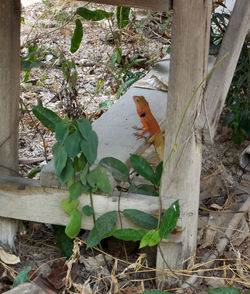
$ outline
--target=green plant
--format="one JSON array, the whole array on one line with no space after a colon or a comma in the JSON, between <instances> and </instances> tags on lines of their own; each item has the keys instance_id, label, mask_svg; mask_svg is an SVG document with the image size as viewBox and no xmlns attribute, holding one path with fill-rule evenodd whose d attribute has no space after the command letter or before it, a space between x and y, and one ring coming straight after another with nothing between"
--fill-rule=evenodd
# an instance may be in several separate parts
<instances>
[{"instance_id":1,"label":"green plant","mask_svg":"<svg viewBox=\"0 0 250 294\"><path fill-rule=\"evenodd\" d=\"M249 57L250 35L248 34L244 43L242 49L236 68L234 75L226 100L226 114L223 121L223 124L228 126L233 129L232 135L232 139L236 144L240 145L244 139L248 138L250 133L250 112L249 89L250 78L249 73L250 58ZM213 11L211 21L210 46L210 54L217 54L219 50L222 40L227 28L230 18L230 13L226 10L226 6L222 3L217 3L221 6L225 8L221 13Z\"/></svg>"},{"instance_id":2,"label":"green plant","mask_svg":"<svg viewBox=\"0 0 250 294\"><path fill-rule=\"evenodd\" d=\"M98 141L97 135L92 129L90 122L84 118L76 120L62 119L50 110L39 106L33 107L33 112L38 119L49 129L54 132L57 140L53 147L54 162L57 176L61 185L66 186L69 191L69 196L61 201L61 207L69 216L69 220L65 230L66 235L71 238L75 238L79 233L83 216L88 217L93 216L94 226L89 235L87 241L87 248L95 246L104 238L111 235L123 240L129 240L134 241L141 240L140 247L149 246L153 246L160 242L162 238L167 238L175 227L180 213L178 201L175 201L165 213L160 221L151 215L136 209L127 209L120 212L133 223L137 225L142 230L126 229L117 230L116 226L118 213L115 211L110 211L95 219L93 203L93 193L99 190L109 194L113 191L107 176L107 169L118 182L130 182L128 169L124 163L117 159L110 157L102 158L100 162L96 162L97 155ZM136 172L150 181L153 185L130 186L133 191L148 194L157 194L159 187L162 170L162 162L157 168L155 173L146 160L136 155L130 155L131 163ZM83 194L89 194L91 206L85 206L79 209L79 197Z\"/></svg>"}]
</instances>

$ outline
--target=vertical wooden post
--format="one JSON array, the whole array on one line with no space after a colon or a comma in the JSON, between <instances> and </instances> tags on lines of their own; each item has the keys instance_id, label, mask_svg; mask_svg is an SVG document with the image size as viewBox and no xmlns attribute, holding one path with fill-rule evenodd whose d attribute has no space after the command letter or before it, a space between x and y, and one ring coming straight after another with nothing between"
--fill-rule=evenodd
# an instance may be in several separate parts
<instances>
[{"instance_id":1,"label":"vertical wooden post","mask_svg":"<svg viewBox=\"0 0 250 294\"><path fill-rule=\"evenodd\" d=\"M173 0L174 17L173 15L172 37L170 69L169 87L165 136L165 161L173 147L175 142L175 138L187 105L195 89L203 79L207 71L209 41L211 6L212 1L208 0L201 1L199 0ZM196 132L196 123L200 105L203 97L203 91L199 90L187 112L177 140L176 151L172 153L170 160L166 163L162 180L161 195L164 204L164 199L179 199L180 203L182 230L181 235L181 241L177 243L161 242L158 248L157 261L157 268L163 269L169 266L173 269L185 267L182 263L185 259L193 255L196 248L196 243L199 199L200 185L201 159L201 142L197 139ZM163 252L167 265L162 257L160 251Z\"/></svg>"},{"instance_id":2,"label":"vertical wooden post","mask_svg":"<svg viewBox=\"0 0 250 294\"><path fill-rule=\"evenodd\" d=\"M1 0L0 3L0 173L9 174L17 174L18 158L18 103L19 99L20 49L20 0ZM7 243L11 246L15 245L13 241L17 228L17 222L12 220L0 218L0 239L3 243Z\"/></svg>"}]
</instances>

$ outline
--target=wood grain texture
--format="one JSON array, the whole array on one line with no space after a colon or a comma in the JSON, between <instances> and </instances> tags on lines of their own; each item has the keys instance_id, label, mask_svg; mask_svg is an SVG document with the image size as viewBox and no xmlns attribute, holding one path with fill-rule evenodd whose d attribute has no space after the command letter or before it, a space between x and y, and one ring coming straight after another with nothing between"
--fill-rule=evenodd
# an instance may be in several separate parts
<instances>
[{"instance_id":1,"label":"wood grain texture","mask_svg":"<svg viewBox=\"0 0 250 294\"><path fill-rule=\"evenodd\" d=\"M147 0L91 0L87 2L91 2L104 4L120 6L127 7L134 7L156 11L167 11L172 8L171 7L172 0L153 0L155 1Z\"/></svg>"},{"instance_id":2,"label":"wood grain texture","mask_svg":"<svg viewBox=\"0 0 250 294\"><path fill-rule=\"evenodd\" d=\"M68 197L68 191L59 189L43 187L40 186L37 181L27 179L11 177L0 177L0 217L6 217L23 220L39 222L62 225L66 225L70 217L64 212L60 206L61 200ZM156 216L158 209L158 198L154 197L125 193L121 195L120 202L118 196L93 195L94 210L96 214L96 218L105 213L113 210L117 211L127 209L138 209ZM82 228L89 230L91 230L93 226L93 222L92 217L83 216ZM122 226L118 217L118 227L138 228L121 214ZM90 200L89 195L81 195L79 209L81 209L85 205L90 205ZM180 235L170 238L171 242L178 243L180 242ZM167 208L174 200L169 199L164 203ZM181 218L177 225L181 227L182 223Z\"/></svg>"},{"instance_id":3,"label":"wood grain texture","mask_svg":"<svg viewBox=\"0 0 250 294\"><path fill-rule=\"evenodd\" d=\"M18 161L18 106L19 96L20 52L20 0L1 0L0 3L0 171L10 174L14 174L17 169Z\"/></svg>"},{"instance_id":4,"label":"wood grain texture","mask_svg":"<svg viewBox=\"0 0 250 294\"><path fill-rule=\"evenodd\" d=\"M187 105L195 89L202 80L207 71L211 4L209 0L202 1L196 0L174 0L174 11L172 31L172 40L169 83L165 137L165 160L175 144L175 137ZM181 214L183 220L182 241L181 246L174 247L166 243L161 247L168 264L173 268L180 268L186 266L182 262L187 258L193 255L196 248L196 244L200 182L201 160L201 144L197 142L196 135L195 124L202 96L202 91L198 91L188 110L179 134L177 141L176 150L172 155L165 167L162 182L161 197L164 199L172 198L185 200L186 205L180 206ZM164 268L167 266L158 251L157 258L157 268Z\"/></svg>"}]
</instances>

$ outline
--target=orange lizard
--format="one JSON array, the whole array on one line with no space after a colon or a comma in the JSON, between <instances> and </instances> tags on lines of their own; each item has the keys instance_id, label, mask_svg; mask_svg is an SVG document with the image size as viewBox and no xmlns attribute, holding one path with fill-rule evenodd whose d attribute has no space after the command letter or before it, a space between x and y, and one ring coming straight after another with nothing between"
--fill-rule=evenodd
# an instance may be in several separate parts
<instances>
[{"instance_id":1,"label":"orange lizard","mask_svg":"<svg viewBox=\"0 0 250 294\"><path fill-rule=\"evenodd\" d=\"M164 138L161 130L158 123L153 115L151 111L148 103L144 96L133 96L133 99L136 106L136 110L142 124L142 127L138 129L144 130L142 132L137 134L139 136L143 136L147 131L152 136L148 139L149 143L154 143L156 151L161 161L163 161L164 153Z\"/></svg>"}]
</instances>

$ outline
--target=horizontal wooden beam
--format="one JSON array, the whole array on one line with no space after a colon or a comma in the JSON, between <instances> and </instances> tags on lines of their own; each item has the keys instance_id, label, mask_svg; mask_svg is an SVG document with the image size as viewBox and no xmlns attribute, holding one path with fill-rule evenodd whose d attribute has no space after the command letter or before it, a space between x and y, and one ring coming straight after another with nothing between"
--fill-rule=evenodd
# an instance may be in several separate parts
<instances>
[{"instance_id":1,"label":"horizontal wooden beam","mask_svg":"<svg viewBox=\"0 0 250 294\"><path fill-rule=\"evenodd\" d=\"M172 0L153 0L155 1L147 0L91 0L87 2L92 2L96 3L112 5L118 6L129 7L134 7L156 11L167 11L171 9L172 5Z\"/></svg>"},{"instance_id":2,"label":"horizontal wooden beam","mask_svg":"<svg viewBox=\"0 0 250 294\"><path fill-rule=\"evenodd\" d=\"M4 217L29 221L47 223L61 225L66 225L70 217L64 212L60 206L60 201L68 196L68 192L65 190L44 187L40 186L38 181L20 178L10 177L6 178L0 177L0 217ZM119 211L118 206L122 212L122 210L135 208L151 214L156 215L158 208L158 198L156 197L124 193L121 197L117 196L93 195L94 210L97 218L106 212L114 210ZM93 222L92 217L83 216L82 227L84 229L91 230L93 226ZM121 214L122 226L124 228L138 228ZM79 209L86 205L90 205L90 199L89 195L82 195L80 198L80 202ZM171 242L180 242L180 236L171 237ZM119 218L118 217L118 227L122 227ZM175 200L168 199L169 205ZM179 221L178 226L181 226L181 221Z\"/></svg>"}]
</instances>

